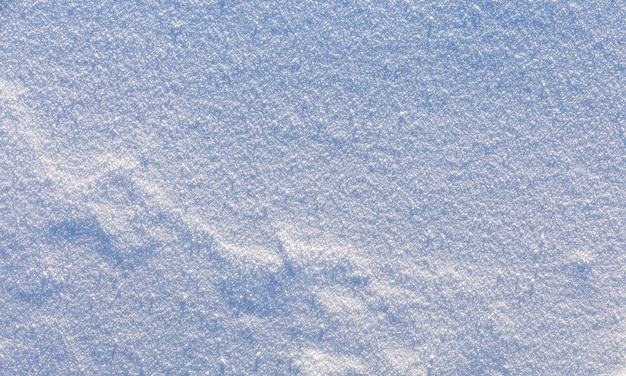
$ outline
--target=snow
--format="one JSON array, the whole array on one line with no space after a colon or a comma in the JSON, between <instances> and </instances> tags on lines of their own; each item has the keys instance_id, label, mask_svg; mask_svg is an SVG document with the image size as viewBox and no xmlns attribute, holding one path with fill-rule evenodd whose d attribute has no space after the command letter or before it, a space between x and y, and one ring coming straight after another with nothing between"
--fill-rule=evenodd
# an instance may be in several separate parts
<instances>
[{"instance_id":1,"label":"snow","mask_svg":"<svg viewBox=\"0 0 626 376\"><path fill-rule=\"evenodd\" d=\"M626 238L625 7L618 2L366 1L134 1L14 1L0 4L0 374L60 374L517 375L620 375L626 366Z\"/></svg>"}]
</instances>

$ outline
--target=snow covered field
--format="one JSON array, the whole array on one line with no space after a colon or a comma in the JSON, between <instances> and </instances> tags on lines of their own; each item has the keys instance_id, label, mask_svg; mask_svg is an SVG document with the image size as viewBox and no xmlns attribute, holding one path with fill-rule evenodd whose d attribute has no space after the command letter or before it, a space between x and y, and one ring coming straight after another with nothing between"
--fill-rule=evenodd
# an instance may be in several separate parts
<instances>
[{"instance_id":1,"label":"snow covered field","mask_svg":"<svg viewBox=\"0 0 626 376\"><path fill-rule=\"evenodd\" d=\"M0 0L0 375L617 375L626 365L626 7L621 1L314 1Z\"/></svg>"}]
</instances>

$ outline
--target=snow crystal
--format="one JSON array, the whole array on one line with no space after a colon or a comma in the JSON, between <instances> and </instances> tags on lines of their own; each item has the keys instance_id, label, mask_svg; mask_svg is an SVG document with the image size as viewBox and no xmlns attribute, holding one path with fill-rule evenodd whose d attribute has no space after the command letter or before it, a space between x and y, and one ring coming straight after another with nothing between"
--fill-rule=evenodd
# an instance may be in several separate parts
<instances>
[{"instance_id":1,"label":"snow crystal","mask_svg":"<svg viewBox=\"0 0 626 376\"><path fill-rule=\"evenodd\" d=\"M0 2L0 374L431 375L620 375L626 365L626 176L625 65L626 8L618 2L373 1L137 1L16 1Z\"/></svg>"}]
</instances>

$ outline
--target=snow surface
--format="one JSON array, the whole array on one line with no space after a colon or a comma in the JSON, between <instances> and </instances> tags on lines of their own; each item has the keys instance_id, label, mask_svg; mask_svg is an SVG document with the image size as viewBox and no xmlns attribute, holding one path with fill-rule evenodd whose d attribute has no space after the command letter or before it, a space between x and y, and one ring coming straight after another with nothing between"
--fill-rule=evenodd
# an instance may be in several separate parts
<instances>
[{"instance_id":1,"label":"snow surface","mask_svg":"<svg viewBox=\"0 0 626 376\"><path fill-rule=\"evenodd\" d=\"M0 374L5 375L247 375L614 375L626 366L626 10L623 1L314 1L0 0Z\"/></svg>"}]
</instances>

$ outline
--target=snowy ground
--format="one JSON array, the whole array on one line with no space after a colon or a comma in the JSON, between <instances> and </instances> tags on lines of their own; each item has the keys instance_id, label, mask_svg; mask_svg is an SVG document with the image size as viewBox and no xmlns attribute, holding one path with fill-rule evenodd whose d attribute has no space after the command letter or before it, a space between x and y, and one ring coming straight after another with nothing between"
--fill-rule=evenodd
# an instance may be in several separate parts
<instances>
[{"instance_id":1,"label":"snowy ground","mask_svg":"<svg viewBox=\"0 0 626 376\"><path fill-rule=\"evenodd\" d=\"M183 375L617 375L626 364L626 8L622 2L391 1L130 1L0 1L0 375L178 374Z\"/></svg>"}]
</instances>

